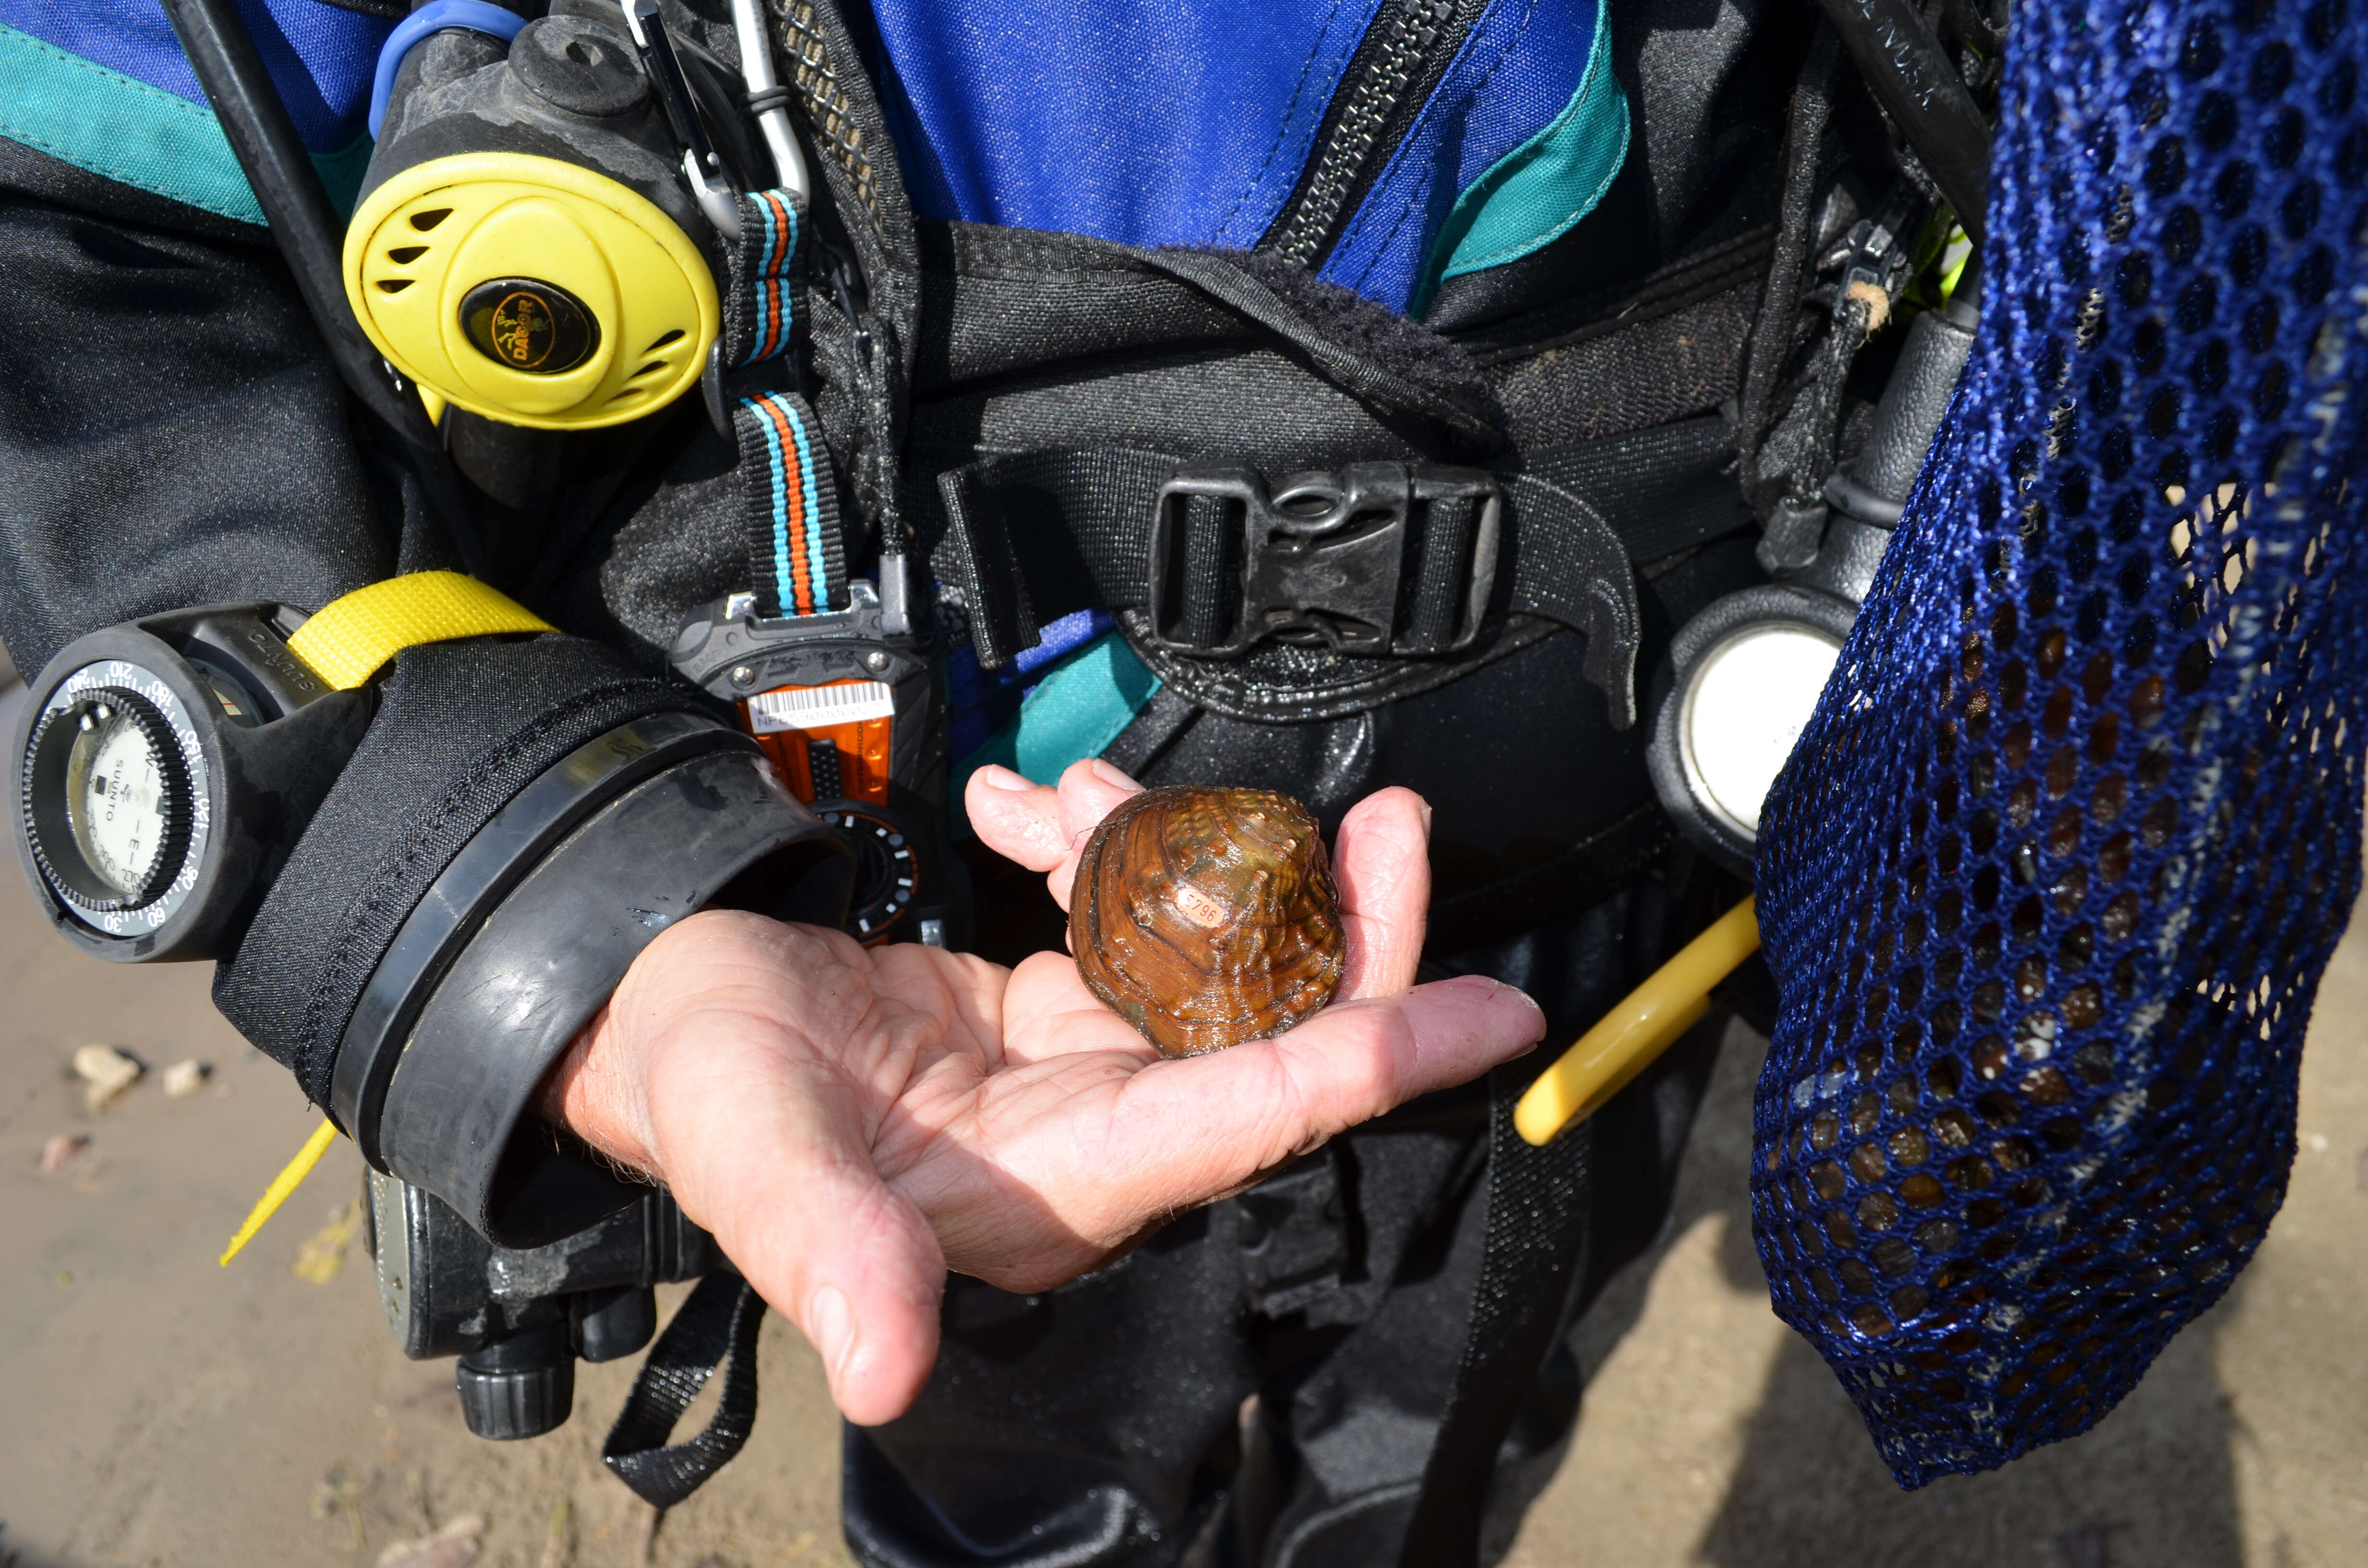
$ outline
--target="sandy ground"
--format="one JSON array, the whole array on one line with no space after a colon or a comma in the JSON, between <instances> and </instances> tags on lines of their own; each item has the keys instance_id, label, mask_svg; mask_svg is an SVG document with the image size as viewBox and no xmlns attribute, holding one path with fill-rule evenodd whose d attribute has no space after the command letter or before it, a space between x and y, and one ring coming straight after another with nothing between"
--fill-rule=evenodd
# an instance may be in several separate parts
<instances>
[{"instance_id":1,"label":"sandy ground","mask_svg":"<svg viewBox=\"0 0 2368 1568\"><path fill-rule=\"evenodd\" d=\"M336 1254L335 1223L359 1186L359 1163L342 1143L258 1241L226 1270L213 1259L257 1192L314 1124L290 1080L212 1013L204 967L117 968L80 958L43 932L12 866L0 866L0 1568L256 1568L362 1564L468 1514L483 1517L484 1568L816 1568L848 1562L835 1527L836 1429L811 1353L777 1317L762 1341L763 1412L745 1456L661 1526L598 1465L596 1446L629 1381L622 1367L584 1369L574 1423L548 1438L496 1447L468 1437L450 1394L450 1364L404 1362L381 1319L358 1234L325 1283L292 1272L306 1244ZM1991 1475L1898 1494L1822 1365L1769 1313L1743 1209L1750 1089L1761 1042L1733 1031L1690 1159L1670 1233L1581 1329L1591 1387L1575 1449L1514 1550L1514 1566L1707 1564L1721 1568L1914 1564L1938 1568L2340 1568L2368 1560L2368 934L2354 936L2326 981L2304 1073L2301 1153L2286 1209L2231 1297L2177 1340L2133 1397L2092 1433ZM150 1074L110 1108L93 1114L67 1065L75 1046L111 1042L142 1059ZM161 1069L188 1057L214 1069L202 1093L176 1101L160 1092ZM91 1142L60 1172L40 1173L45 1142L79 1132Z\"/></svg>"}]
</instances>

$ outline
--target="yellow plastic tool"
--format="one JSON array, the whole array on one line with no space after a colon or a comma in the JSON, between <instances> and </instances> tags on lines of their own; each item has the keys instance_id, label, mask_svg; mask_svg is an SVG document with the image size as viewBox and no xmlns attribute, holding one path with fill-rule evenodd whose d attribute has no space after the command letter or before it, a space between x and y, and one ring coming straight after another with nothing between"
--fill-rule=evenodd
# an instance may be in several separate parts
<instances>
[{"instance_id":1,"label":"yellow plastic tool","mask_svg":"<svg viewBox=\"0 0 2368 1568\"><path fill-rule=\"evenodd\" d=\"M1514 1120L1518 1132L1532 1145L1545 1145L1568 1126L1595 1113L1707 1012L1711 991L1761 946L1754 904L1747 899L1696 937L1603 1017L1539 1077L1516 1106Z\"/></svg>"},{"instance_id":2,"label":"yellow plastic tool","mask_svg":"<svg viewBox=\"0 0 2368 1568\"><path fill-rule=\"evenodd\" d=\"M487 585L457 572L435 571L404 574L366 586L338 597L313 617L288 641L290 649L336 690L352 689L364 684L395 653L409 647L482 635L552 631L553 627Z\"/></svg>"},{"instance_id":3,"label":"yellow plastic tool","mask_svg":"<svg viewBox=\"0 0 2368 1568\"><path fill-rule=\"evenodd\" d=\"M278 1174L235 1233L218 1262L220 1267L226 1267L311 1173L339 1133L335 1126L325 1116L296 1156Z\"/></svg>"}]
</instances>

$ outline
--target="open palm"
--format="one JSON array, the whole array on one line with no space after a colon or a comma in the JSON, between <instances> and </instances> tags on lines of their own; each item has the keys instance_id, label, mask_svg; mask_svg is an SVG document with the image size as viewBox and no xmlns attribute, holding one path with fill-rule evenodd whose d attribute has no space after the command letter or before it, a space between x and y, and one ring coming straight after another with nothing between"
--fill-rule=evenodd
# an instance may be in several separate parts
<instances>
[{"instance_id":1,"label":"open palm","mask_svg":"<svg viewBox=\"0 0 2368 1568\"><path fill-rule=\"evenodd\" d=\"M935 1359L938 1302L948 1267L1013 1290L1044 1290L1095 1267L1170 1214L1230 1192L1341 1131L1422 1093L1466 1080L1535 1041L1543 1022L1521 993L1478 977L1412 986L1428 894L1427 811L1409 791L1388 790L1362 801L1341 824L1334 858L1348 947L1339 999L1286 1036L1187 1060L1166 1060L1087 989L1067 954L1040 953L1012 970L914 944L866 950L840 934L720 911L690 918L653 942L554 1077L552 1108L596 1148L661 1178L770 1303L798 1322L823 1355L841 1412L860 1423L890 1419L911 1403ZM1104 764L1082 763L1052 790L994 767L974 775L966 804L984 843L1048 878L1064 907L1079 846L1101 816L1138 787Z\"/></svg>"}]
</instances>

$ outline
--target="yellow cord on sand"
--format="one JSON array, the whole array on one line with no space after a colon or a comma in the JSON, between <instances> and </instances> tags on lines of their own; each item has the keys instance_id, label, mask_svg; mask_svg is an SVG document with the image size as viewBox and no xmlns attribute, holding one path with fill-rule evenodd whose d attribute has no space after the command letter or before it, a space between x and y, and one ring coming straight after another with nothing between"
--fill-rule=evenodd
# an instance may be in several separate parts
<instances>
[{"instance_id":1,"label":"yellow cord on sand","mask_svg":"<svg viewBox=\"0 0 2368 1568\"><path fill-rule=\"evenodd\" d=\"M325 1116L295 1157L275 1176L265 1193L247 1215L218 1261L225 1268L308 1176L338 1135L337 1129Z\"/></svg>"},{"instance_id":2,"label":"yellow cord on sand","mask_svg":"<svg viewBox=\"0 0 2368 1568\"><path fill-rule=\"evenodd\" d=\"M1568 1126L1595 1113L1708 1011L1710 992L1761 946L1754 904L1747 899L1695 938L1603 1017L1542 1074L1516 1105L1515 1128L1529 1143L1543 1146Z\"/></svg>"}]
</instances>

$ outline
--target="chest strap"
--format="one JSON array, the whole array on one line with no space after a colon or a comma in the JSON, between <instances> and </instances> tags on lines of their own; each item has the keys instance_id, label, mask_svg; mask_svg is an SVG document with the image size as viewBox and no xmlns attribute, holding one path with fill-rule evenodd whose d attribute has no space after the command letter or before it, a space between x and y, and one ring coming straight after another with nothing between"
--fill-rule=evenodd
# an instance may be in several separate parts
<instances>
[{"instance_id":1,"label":"chest strap","mask_svg":"<svg viewBox=\"0 0 2368 1568\"><path fill-rule=\"evenodd\" d=\"M1723 422L1712 419L1535 458L1517 472L1404 462L1362 462L1269 483L1246 465L1190 461L1132 448L1061 449L984 459L938 475L945 528L934 559L939 578L962 592L980 665L994 669L1034 644L1043 626L1083 608L1129 612L1128 627L1152 658L1235 666L1277 642L1368 662L1403 660L1449 665L1486 656L1488 629L1508 616L1543 618L1587 638L1586 676L1605 693L1615 728L1633 725L1640 614L1634 566L1749 524L1726 467L1732 456ZM1617 530L1581 488L1611 496L1629 528Z\"/></svg>"}]
</instances>

